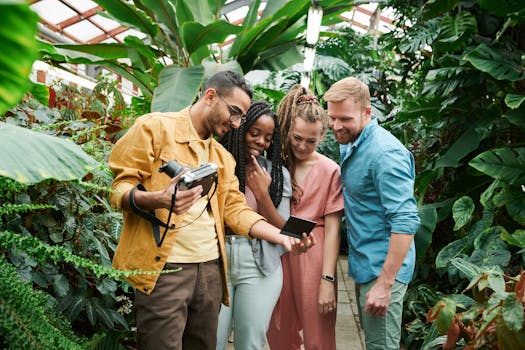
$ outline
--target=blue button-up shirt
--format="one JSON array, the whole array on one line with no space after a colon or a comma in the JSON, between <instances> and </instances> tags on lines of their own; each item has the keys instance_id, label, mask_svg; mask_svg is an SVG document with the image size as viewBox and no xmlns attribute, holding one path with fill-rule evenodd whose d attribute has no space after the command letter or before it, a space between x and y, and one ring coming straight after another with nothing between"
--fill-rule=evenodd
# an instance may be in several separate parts
<instances>
[{"instance_id":1,"label":"blue button-up shirt","mask_svg":"<svg viewBox=\"0 0 525 350\"><path fill-rule=\"evenodd\" d=\"M375 119L368 123L353 144L341 145L341 168L345 206L345 213L349 246L349 275L358 283L365 283L378 277L383 266L389 247L391 233L415 234L419 225L419 220L417 208L413 193L415 173L413 156L393 135L381 127ZM415 246L413 241L395 280L408 284L412 278L415 264Z\"/></svg>"}]
</instances>

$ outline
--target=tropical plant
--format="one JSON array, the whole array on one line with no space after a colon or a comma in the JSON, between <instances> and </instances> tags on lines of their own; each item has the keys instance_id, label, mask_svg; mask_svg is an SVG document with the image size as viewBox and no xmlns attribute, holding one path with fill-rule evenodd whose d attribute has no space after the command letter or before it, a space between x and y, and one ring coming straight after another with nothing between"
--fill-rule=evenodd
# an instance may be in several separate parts
<instances>
[{"instance_id":1,"label":"tropical plant","mask_svg":"<svg viewBox=\"0 0 525 350\"><path fill-rule=\"evenodd\" d=\"M442 342L444 349L455 349L458 344L464 349L500 349L517 350L525 348L525 313L524 308L525 286L525 271L513 277L506 275L498 267L486 268L481 268L475 264L460 258L455 258L451 262L463 274L471 280L464 292L471 291L473 298L464 299L467 303L454 300L454 296L448 296L440 300L429 312L427 318L428 322L435 322L439 334L444 335L436 344Z\"/></svg>"},{"instance_id":2,"label":"tropical plant","mask_svg":"<svg viewBox=\"0 0 525 350\"><path fill-rule=\"evenodd\" d=\"M398 10L398 30L389 34L390 47L407 63L399 76L408 76L417 88L411 97L406 95L397 111L396 119L389 123L392 131L410 140L417 164L416 190L419 203L433 221L423 238L429 245L426 255L420 256L415 284L427 283L441 293L452 295L458 294L468 286L469 278L458 269L458 261L473 264L484 270L498 269L509 276L516 276L523 263L523 253L519 238L524 224L523 213L525 194L522 189L525 166L522 149L525 132L523 118L525 93L524 46L525 20L523 6L513 1L504 1L497 4L489 1L438 1L427 1L421 8L419 1L390 1L389 5ZM412 334L415 318L405 320L409 326L403 340L407 348L432 348L445 342L431 325L419 323L418 334ZM481 323L488 321L486 312ZM465 346L479 346L473 343Z\"/></svg>"},{"instance_id":3,"label":"tropical plant","mask_svg":"<svg viewBox=\"0 0 525 350\"><path fill-rule=\"evenodd\" d=\"M32 84L29 77L33 63L38 58L38 47L36 37L38 16L30 9L28 4L14 1L0 0L0 20L2 24L0 31L0 41L3 45L0 54L0 115L4 113L7 109L16 104L23 97L25 93L31 89Z\"/></svg>"},{"instance_id":4,"label":"tropical plant","mask_svg":"<svg viewBox=\"0 0 525 350\"><path fill-rule=\"evenodd\" d=\"M35 291L30 284L21 281L15 268L0 254L0 311L2 315L0 322L0 347L4 349L18 349L22 348L35 349L84 349L82 342L71 330L69 325L60 314L56 315L49 304L49 300L45 294L39 291Z\"/></svg>"},{"instance_id":5,"label":"tropical plant","mask_svg":"<svg viewBox=\"0 0 525 350\"><path fill-rule=\"evenodd\" d=\"M282 69L302 60L298 47L306 26L306 14L310 4L310 0L287 1L269 0L259 17L260 0L250 1L248 12L241 25L234 25L221 18L224 1L162 0L164 1L136 0L132 2L121 0L95 0L106 10L105 15L146 35L146 41L129 35L123 43L81 45L61 44L50 45L42 43L42 59L52 64L69 63L78 63L102 65L130 80L139 87L144 97L152 100L152 111L169 111L178 110L190 104L195 98L204 80L219 70L229 69L244 73L254 69ZM325 15L323 21L328 25L338 21L338 14L351 8L352 3L340 0L327 0L322 3ZM221 45L230 36L235 36L230 46L223 49ZM131 64L123 63L123 58L129 59Z\"/></svg>"},{"instance_id":6,"label":"tropical plant","mask_svg":"<svg viewBox=\"0 0 525 350\"><path fill-rule=\"evenodd\" d=\"M56 94L53 109L42 105L28 97L20 104L6 113L1 119L8 123L1 123L3 156L0 160L0 213L0 244L3 254L16 269L20 278L46 296L46 307L54 310L72 324L78 335L90 337L97 332L91 343L103 343L108 341L102 332L113 329L121 331L127 329L131 298L128 285L120 278L131 272L119 272L111 269L111 257L115 248L121 225L121 215L111 209L106 198L112 178L110 171L87 154L83 148L104 162L112 144L107 138L105 118L89 118L106 110L110 104L100 91L70 94L66 102L61 99L61 91L69 95L71 87L53 87ZM15 300L10 300L12 312L23 313ZM10 330L16 336L15 329L22 330L11 323ZM27 140L22 137L26 134L30 134ZM11 339L0 337L2 342ZM25 343L15 342L17 346Z\"/></svg>"}]
</instances>

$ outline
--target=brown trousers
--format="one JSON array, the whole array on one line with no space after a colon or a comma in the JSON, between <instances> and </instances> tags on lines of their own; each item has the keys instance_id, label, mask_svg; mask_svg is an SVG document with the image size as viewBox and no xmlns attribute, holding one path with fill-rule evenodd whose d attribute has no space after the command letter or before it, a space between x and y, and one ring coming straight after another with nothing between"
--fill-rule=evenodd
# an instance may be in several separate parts
<instances>
[{"instance_id":1,"label":"brown trousers","mask_svg":"<svg viewBox=\"0 0 525 350\"><path fill-rule=\"evenodd\" d=\"M201 350L215 350L218 319L223 291L219 263L217 259L209 262L180 264L170 263L166 264L165 269L173 269L182 268L180 272L161 274L151 295L147 295L139 291L135 291L135 302L138 339L140 349L145 350Z\"/></svg>"}]
</instances>

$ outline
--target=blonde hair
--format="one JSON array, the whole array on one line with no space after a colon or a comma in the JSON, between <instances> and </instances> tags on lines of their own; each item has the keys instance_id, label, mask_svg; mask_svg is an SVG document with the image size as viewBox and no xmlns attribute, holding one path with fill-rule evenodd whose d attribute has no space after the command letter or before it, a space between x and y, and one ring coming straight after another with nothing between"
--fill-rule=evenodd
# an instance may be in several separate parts
<instances>
[{"instance_id":1,"label":"blonde hair","mask_svg":"<svg viewBox=\"0 0 525 350\"><path fill-rule=\"evenodd\" d=\"M296 163L292 151L288 135L289 135L295 119L300 118L309 123L321 122L321 137L324 135L328 127L328 117L326 111L319 103L317 97L308 90L300 85L294 85L281 101L278 106L277 114L281 131L282 152L283 163L289 171L292 179L293 200L298 201L302 194L302 189L298 185L294 179Z\"/></svg>"},{"instance_id":2,"label":"blonde hair","mask_svg":"<svg viewBox=\"0 0 525 350\"><path fill-rule=\"evenodd\" d=\"M358 79L353 77L347 77L333 84L326 92L322 98L327 102L339 103L351 97L357 104L358 102L361 106L361 110L364 111L366 107L370 106L370 94L368 86L362 82Z\"/></svg>"}]
</instances>

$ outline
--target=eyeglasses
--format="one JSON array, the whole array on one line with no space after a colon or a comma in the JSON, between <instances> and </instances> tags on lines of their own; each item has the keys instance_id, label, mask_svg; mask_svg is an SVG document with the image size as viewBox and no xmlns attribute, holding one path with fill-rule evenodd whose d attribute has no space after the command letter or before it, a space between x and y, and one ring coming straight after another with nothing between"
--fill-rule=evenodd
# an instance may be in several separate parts
<instances>
[{"instance_id":1,"label":"eyeglasses","mask_svg":"<svg viewBox=\"0 0 525 350\"><path fill-rule=\"evenodd\" d=\"M229 120L232 125L234 124L238 124L239 126L246 122L246 117L242 112L239 107L230 105L221 95L217 93L217 96L225 103L228 108L230 115Z\"/></svg>"}]
</instances>

